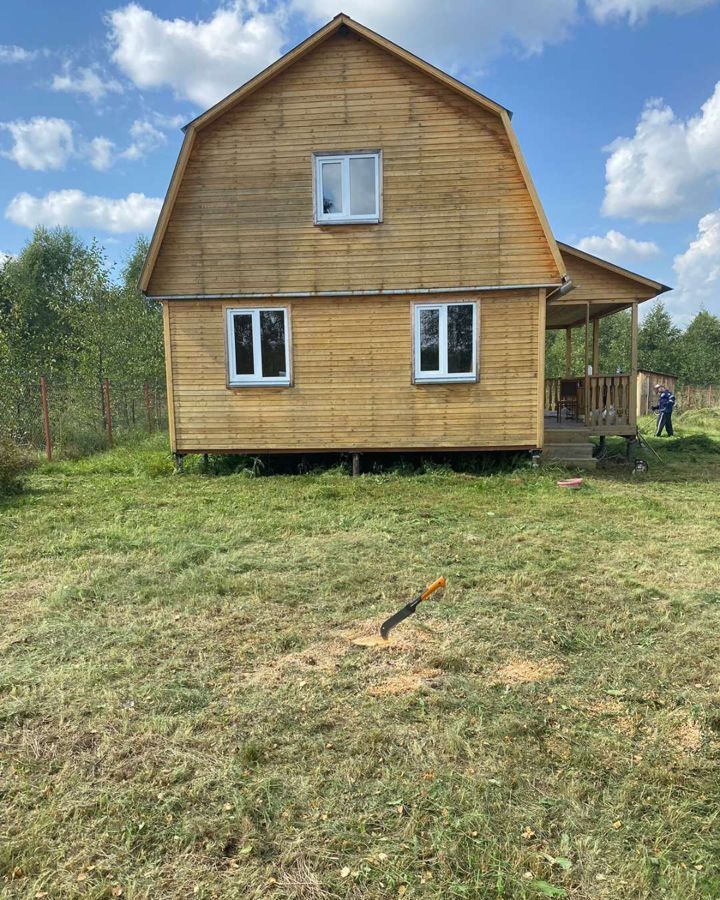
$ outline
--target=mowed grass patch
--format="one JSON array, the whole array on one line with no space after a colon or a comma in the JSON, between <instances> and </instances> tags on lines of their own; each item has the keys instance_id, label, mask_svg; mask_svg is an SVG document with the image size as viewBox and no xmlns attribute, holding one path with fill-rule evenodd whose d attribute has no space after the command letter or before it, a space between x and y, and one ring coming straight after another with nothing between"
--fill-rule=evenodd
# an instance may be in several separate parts
<instances>
[{"instance_id":1,"label":"mowed grass patch","mask_svg":"<svg viewBox=\"0 0 720 900\"><path fill-rule=\"evenodd\" d=\"M440 471L418 476L317 474L292 477L166 477L165 451L157 442L41 469L29 494L6 503L1 512L3 629L0 638L0 892L9 897L445 898L449 897L712 898L720 895L718 820L720 727L719 455L679 424L692 453L655 441L666 462L640 477L614 465L588 476L582 491L559 490L552 470L477 477ZM423 605L386 649L354 645L439 573L449 580L444 599Z\"/></svg>"}]
</instances>

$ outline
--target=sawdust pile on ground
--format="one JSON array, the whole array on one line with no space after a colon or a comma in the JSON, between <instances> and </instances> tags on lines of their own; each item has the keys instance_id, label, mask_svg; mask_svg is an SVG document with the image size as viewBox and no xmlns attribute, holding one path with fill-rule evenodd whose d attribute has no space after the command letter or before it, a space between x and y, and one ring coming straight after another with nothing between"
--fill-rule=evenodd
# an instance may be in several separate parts
<instances>
[{"instance_id":1,"label":"sawdust pile on ground","mask_svg":"<svg viewBox=\"0 0 720 900\"><path fill-rule=\"evenodd\" d=\"M630 714L627 708L620 700L613 698L605 698L600 700L591 701L584 703L580 702L578 706L591 716L602 719L604 724L617 733L630 737L636 734L638 727L637 718Z\"/></svg>"},{"instance_id":2,"label":"sawdust pile on ground","mask_svg":"<svg viewBox=\"0 0 720 900\"><path fill-rule=\"evenodd\" d=\"M423 669L416 672L395 676L369 688L368 693L376 697L394 696L415 691L427 686L431 686L432 681L442 674L440 669Z\"/></svg>"},{"instance_id":3,"label":"sawdust pile on ground","mask_svg":"<svg viewBox=\"0 0 720 900\"><path fill-rule=\"evenodd\" d=\"M494 683L512 686L547 680L561 673L562 669L557 663L551 660L539 661L534 661L522 659L516 659L507 663L496 671L492 679Z\"/></svg>"},{"instance_id":4,"label":"sawdust pile on ground","mask_svg":"<svg viewBox=\"0 0 720 900\"><path fill-rule=\"evenodd\" d=\"M380 634L372 634L353 638L351 642L355 645L362 647L385 649L411 649L411 645L391 635L387 639L383 639Z\"/></svg>"},{"instance_id":5,"label":"sawdust pile on ground","mask_svg":"<svg viewBox=\"0 0 720 900\"><path fill-rule=\"evenodd\" d=\"M353 628L332 633L325 639L314 644L302 651L283 654L256 667L253 671L243 673L243 679L246 684L270 685L279 683L294 673L307 677L317 673L331 674L337 670L342 661L349 653L360 652L366 648L373 651L387 652L391 655L406 655L414 653L418 646L436 641L436 628L422 629L409 624L404 625L385 642L379 634L379 622L376 618L359 622Z\"/></svg>"},{"instance_id":6,"label":"sawdust pile on ground","mask_svg":"<svg viewBox=\"0 0 720 900\"><path fill-rule=\"evenodd\" d=\"M304 651L284 654L264 664L258 666L251 672L246 673L248 684L261 684L268 685L281 682L290 672L307 673L332 673L336 670L342 657L348 652L347 641L338 642L328 641L316 644Z\"/></svg>"},{"instance_id":7,"label":"sawdust pile on ground","mask_svg":"<svg viewBox=\"0 0 720 900\"><path fill-rule=\"evenodd\" d=\"M379 633L380 621L373 619L358 623L352 630L341 632L340 639L351 642L357 646L375 648L375 647L394 648L400 650L412 650L418 645L433 641L442 636L440 624L435 622L430 627L422 628L408 622L401 623L389 636L388 640L384 640Z\"/></svg>"},{"instance_id":8,"label":"sawdust pile on ground","mask_svg":"<svg viewBox=\"0 0 720 900\"><path fill-rule=\"evenodd\" d=\"M676 751L687 753L694 753L700 750L703 740L702 732L698 724L692 720L688 719L677 726L673 731L671 737L671 744Z\"/></svg>"}]
</instances>

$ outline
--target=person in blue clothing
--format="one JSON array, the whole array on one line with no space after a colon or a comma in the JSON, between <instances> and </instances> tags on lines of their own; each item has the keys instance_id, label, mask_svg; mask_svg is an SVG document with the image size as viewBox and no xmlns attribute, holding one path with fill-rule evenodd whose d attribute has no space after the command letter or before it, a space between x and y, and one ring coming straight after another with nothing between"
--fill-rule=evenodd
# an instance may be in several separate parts
<instances>
[{"instance_id":1,"label":"person in blue clothing","mask_svg":"<svg viewBox=\"0 0 720 900\"><path fill-rule=\"evenodd\" d=\"M655 389L658 396L658 404L651 408L658 413L657 423L656 436L661 437L664 428L668 436L673 436L672 414L676 400L675 396L664 384L656 384Z\"/></svg>"}]
</instances>

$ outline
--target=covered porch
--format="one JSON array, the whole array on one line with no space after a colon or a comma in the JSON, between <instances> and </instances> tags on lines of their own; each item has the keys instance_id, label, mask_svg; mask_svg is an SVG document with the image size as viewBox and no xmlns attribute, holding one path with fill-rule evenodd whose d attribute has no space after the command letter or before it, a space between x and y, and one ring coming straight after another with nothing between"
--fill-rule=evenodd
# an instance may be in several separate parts
<instances>
[{"instance_id":1,"label":"covered porch","mask_svg":"<svg viewBox=\"0 0 720 900\"><path fill-rule=\"evenodd\" d=\"M637 393L639 304L654 298L670 288L662 284L629 271L564 244L559 244L574 289L563 296L549 297L546 309L546 329L565 331L565 370L562 376L546 377L544 389L544 427L548 443L562 440L561 436L635 436L637 427ZM608 371L601 356L601 331L606 318L630 309L629 326L630 357L625 371ZM582 370L573 369L573 329L579 329L583 343Z\"/></svg>"}]
</instances>

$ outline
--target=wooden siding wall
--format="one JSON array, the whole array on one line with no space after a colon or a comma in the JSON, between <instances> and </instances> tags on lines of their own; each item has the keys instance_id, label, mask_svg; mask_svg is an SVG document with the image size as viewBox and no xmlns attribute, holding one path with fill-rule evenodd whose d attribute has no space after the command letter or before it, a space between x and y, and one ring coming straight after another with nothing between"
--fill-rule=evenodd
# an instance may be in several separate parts
<instances>
[{"instance_id":1,"label":"wooden siding wall","mask_svg":"<svg viewBox=\"0 0 720 900\"><path fill-rule=\"evenodd\" d=\"M555 283L558 271L500 119L354 34L337 34L215 122L198 132L148 290L153 296L253 292L293 292L509 284ZM378 225L318 226L313 225L312 153L343 150L383 149L383 223Z\"/></svg>"},{"instance_id":2,"label":"wooden siding wall","mask_svg":"<svg viewBox=\"0 0 720 900\"><path fill-rule=\"evenodd\" d=\"M575 303L582 301L624 301L629 303L634 300L642 301L654 297L657 291L636 281L607 269L602 266L561 251L562 256L565 262L568 276L576 287L567 296L567 301Z\"/></svg>"},{"instance_id":3,"label":"wooden siding wall","mask_svg":"<svg viewBox=\"0 0 720 900\"><path fill-rule=\"evenodd\" d=\"M249 451L535 447L542 441L537 409L542 355L538 342L541 303L538 291L521 294L482 294L479 299L479 384L413 385L411 381L412 352L411 297L300 299L287 303L291 313L293 386L289 388L257 387L227 389L224 309L235 304L218 301L166 301L174 399L174 447L180 451ZM433 298L423 295L417 301L425 302ZM270 301L258 305L279 305Z\"/></svg>"}]
</instances>

